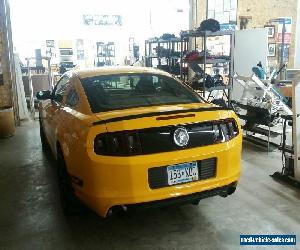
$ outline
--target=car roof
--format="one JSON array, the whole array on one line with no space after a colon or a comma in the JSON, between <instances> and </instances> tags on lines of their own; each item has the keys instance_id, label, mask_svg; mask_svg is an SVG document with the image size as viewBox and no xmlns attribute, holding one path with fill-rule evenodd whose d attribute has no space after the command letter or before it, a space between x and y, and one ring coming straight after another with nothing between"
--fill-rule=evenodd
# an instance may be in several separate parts
<instances>
[{"instance_id":1,"label":"car roof","mask_svg":"<svg viewBox=\"0 0 300 250\"><path fill-rule=\"evenodd\" d=\"M98 76L105 75L126 74L144 74L142 73L151 74L158 74L162 75L171 76L170 74L164 71L148 67L142 67L122 66L110 66L108 67L92 68L77 70L73 70L71 71L80 77L80 78L84 78Z\"/></svg>"}]
</instances>

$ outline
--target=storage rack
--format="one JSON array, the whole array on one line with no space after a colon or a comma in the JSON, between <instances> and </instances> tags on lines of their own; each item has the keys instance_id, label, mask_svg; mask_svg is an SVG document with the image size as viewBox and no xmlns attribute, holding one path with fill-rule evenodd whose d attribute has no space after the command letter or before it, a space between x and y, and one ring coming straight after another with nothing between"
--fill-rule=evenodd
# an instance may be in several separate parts
<instances>
[{"instance_id":1,"label":"storage rack","mask_svg":"<svg viewBox=\"0 0 300 250\"><path fill-rule=\"evenodd\" d=\"M161 39L157 38L153 38L145 41L145 57L146 67L156 67L160 69L164 70L176 76L180 77L180 67L179 60L181 56L181 51L187 49L187 39L181 42L181 38L173 38L166 40ZM155 65L154 60L158 60ZM164 65L163 60L165 63Z\"/></svg>"},{"instance_id":2,"label":"storage rack","mask_svg":"<svg viewBox=\"0 0 300 250\"><path fill-rule=\"evenodd\" d=\"M111 66L115 64L114 60L115 58L115 46L114 42L108 42L106 45L105 49L106 55L106 59L105 57L106 63L106 65Z\"/></svg>"},{"instance_id":3,"label":"storage rack","mask_svg":"<svg viewBox=\"0 0 300 250\"><path fill-rule=\"evenodd\" d=\"M112 42L105 43L101 42L97 42L96 44L97 48L97 62L95 62L95 66L101 67L102 66L111 66L115 64L114 60L115 56L115 44Z\"/></svg>"},{"instance_id":4,"label":"storage rack","mask_svg":"<svg viewBox=\"0 0 300 250\"><path fill-rule=\"evenodd\" d=\"M205 99L207 92L208 94L207 99L211 98L211 92L215 90L219 90L223 91L223 98L225 95L229 105L231 100L231 92L233 84L232 74L234 71L234 62L233 58L234 52L234 31L219 31L215 32L207 31L192 31L185 31L181 32L181 48L183 48L187 40L189 40L187 51L191 51L196 49L197 39L202 39L202 51L205 51L203 58L199 59L197 63L202 65L205 73L209 64L214 65L214 67L224 67L224 65L229 64L228 80L228 84L224 86L217 86L209 88L205 87L205 74L203 78L203 85L199 91ZM217 36L230 36L230 53L228 58L217 56L211 59L207 58L207 37L215 37ZM184 53L186 53L186 48L181 50L180 67L180 78L185 82L190 83L189 78L189 74L186 73L186 68L190 68L189 67L188 63L184 62ZM218 64L223 64L223 66L219 66Z\"/></svg>"}]
</instances>

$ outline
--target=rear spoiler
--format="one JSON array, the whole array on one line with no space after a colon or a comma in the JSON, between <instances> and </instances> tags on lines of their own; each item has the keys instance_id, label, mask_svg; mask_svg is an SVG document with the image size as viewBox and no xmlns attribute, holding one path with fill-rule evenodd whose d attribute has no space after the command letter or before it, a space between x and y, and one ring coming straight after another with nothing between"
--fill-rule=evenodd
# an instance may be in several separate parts
<instances>
[{"instance_id":1,"label":"rear spoiler","mask_svg":"<svg viewBox=\"0 0 300 250\"><path fill-rule=\"evenodd\" d=\"M219 107L202 107L200 108L195 109L179 110L165 111L157 112L153 112L141 114L131 115L127 116L117 117L109 119L97 121L98 122L93 122L93 125L99 125L114 122L122 121L127 120L131 120L140 118L157 116L164 115L181 114L189 112L193 112L210 111L217 111L221 110L226 111L232 110L231 108Z\"/></svg>"}]
</instances>

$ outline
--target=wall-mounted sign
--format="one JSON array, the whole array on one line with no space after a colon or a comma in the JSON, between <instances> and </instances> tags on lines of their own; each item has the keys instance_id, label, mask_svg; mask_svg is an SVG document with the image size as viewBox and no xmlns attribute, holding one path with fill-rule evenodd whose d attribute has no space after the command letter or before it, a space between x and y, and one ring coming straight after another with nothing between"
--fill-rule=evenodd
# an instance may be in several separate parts
<instances>
[{"instance_id":1,"label":"wall-mounted sign","mask_svg":"<svg viewBox=\"0 0 300 250\"><path fill-rule=\"evenodd\" d=\"M236 29L236 25L234 24L220 24L220 30L223 31L235 31Z\"/></svg>"},{"instance_id":2,"label":"wall-mounted sign","mask_svg":"<svg viewBox=\"0 0 300 250\"><path fill-rule=\"evenodd\" d=\"M275 36L275 25L267 25L263 26L267 29L268 38L274 38Z\"/></svg>"},{"instance_id":3,"label":"wall-mounted sign","mask_svg":"<svg viewBox=\"0 0 300 250\"><path fill-rule=\"evenodd\" d=\"M52 47L53 49L54 45L54 40L46 40L46 47L50 47L51 48Z\"/></svg>"},{"instance_id":4,"label":"wall-mounted sign","mask_svg":"<svg viewBox=\"0 0 300 250\"><path fill-rule=\"evenodd\" d=\"M281 33L284 21L285 21L285 32L287 33L291 33L292 29L292 18L288 17L281 17L277 19L280 19L278 26L278 32Z\"/></svg>"},{"instance_id":5,"label":"wall-mounted sign","mask_svg":"<svg viewBox=\"0 0 300 250\"><path fill-rule=\"evenodd\" d=\"M283 24L285 21L285 28L284 43L290 44L291 43L292 27L292 18L288 17L281 17L277 19L279 19L278 28L277 38L276 36L277 43L282 43L282 34Z\"/></svg>"},{"instance_id":6,"label":"wall-mounted sign","mask_svg":"<svg viewBox=\"0 0 300 250\"><path fill-rule=\"evenodd\" d=\"M107 25L112 26L121 26L122 24L122 17L119 15L83 15L83 21L85 25L103 25L103 26Z\"/></svg>"},{"instance_id":7,"label":"wall-mounted sign","mask_svg":"<svg viewBox=\"0 0 300 250\"><path fill-rule=\"evenodd\" d=\"M275 57L276 55L276 43L269 43L268 46L268 57Z\"/></svg>"},{"instance_id":8,"label":"wall-mounted sign","mask_svg":"<svg viewBox=\"0 0 300 250\"><path fill-rule=\"evenodd\" d=\"M284 62L288 62L289 58L289 45L287 44L284 45L283 56L283 60ZM278 56L280 59L282 46L280 43L279 45Z\"/></svg>"},{"instance_id":9,"label":"wall-mounted sign","mask_svg":"<svg viewBox=\"0 0 300 250\"><path fill-rule=\"evenodd\" d=\"M286 44L290 44L291 42L291 34L289 33L285 33L284 38L284 43ZM282 41L282 33L277 33L277 43L280 43L281 45Z\"/></svg>"}]
</instances>

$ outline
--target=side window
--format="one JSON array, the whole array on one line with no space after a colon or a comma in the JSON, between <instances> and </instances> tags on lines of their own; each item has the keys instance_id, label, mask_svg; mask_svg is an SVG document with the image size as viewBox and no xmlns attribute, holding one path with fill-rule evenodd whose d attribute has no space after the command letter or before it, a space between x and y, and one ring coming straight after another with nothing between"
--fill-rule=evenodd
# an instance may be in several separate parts
<instances>
[{"instance_id":1,"label":"side window","mask_svg":"<svg viewBox=\"0 0 300 250\"><path fill-rule=\"evenodd\" d=\"M68 86L69 81L69 77L66 75L62 77L57 84L55 88L54 97L53 95L54 100L58 102L62 102L63 95L64 95L66 90Z\"/></svg>"},{"instance_id":2,"label":"side window","mask_svg":"<svg viewBox=\"0 0 300 250\"><path fill-rule=\"evenodd\" d=\"M66 102L66 104L70 106L71 107L76 107L77 104L79 100L79 97L75 89L72 88L67 95Z\"/></svg>"}]
</instances>

